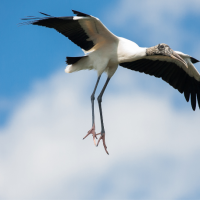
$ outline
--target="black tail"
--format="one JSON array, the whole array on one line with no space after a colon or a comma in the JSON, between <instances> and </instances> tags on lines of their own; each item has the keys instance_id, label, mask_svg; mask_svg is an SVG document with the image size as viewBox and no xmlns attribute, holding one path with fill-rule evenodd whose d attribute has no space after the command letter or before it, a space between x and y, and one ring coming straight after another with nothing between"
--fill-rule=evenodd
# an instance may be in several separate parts
<instances>
[{"instance_id":1,"label":"black tail","mask_svg":"<svg viewBox=\"0 0 200 200\"><path fill-rule=\"evenodd\" d=\"M85 57L88 57L86 56L83 56L79 57L66 57L66 64L70 65L68 64L74 64L80 60L81 59Z\"/></svg>"}]
</instances>

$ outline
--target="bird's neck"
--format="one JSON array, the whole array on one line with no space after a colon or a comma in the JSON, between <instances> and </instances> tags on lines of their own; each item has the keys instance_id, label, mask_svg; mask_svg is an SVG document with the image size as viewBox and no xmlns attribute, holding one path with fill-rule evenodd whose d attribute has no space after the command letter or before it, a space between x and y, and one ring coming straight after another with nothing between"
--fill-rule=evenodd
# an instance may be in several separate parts
<instances>
[{"instance_id":1,"label":"bird's neck","mask_svg":"<svg viewBox=\"0 0 200 200\"><path fill-rule=\"evenodd\" d=\"M120 38L118 46L118 59L119 63L126 62L128 62L136 60L144 57L145 55L146 57L146 49L148 48L144 48L140 47L135 43L129 40L122 38Z\"/></svg>"}]
</instances>

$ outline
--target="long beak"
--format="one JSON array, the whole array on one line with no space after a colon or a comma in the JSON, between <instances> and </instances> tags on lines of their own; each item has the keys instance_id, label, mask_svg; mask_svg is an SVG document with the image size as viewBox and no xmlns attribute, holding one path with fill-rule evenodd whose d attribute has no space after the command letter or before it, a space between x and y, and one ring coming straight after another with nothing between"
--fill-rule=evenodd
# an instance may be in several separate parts
<instances>
[{"instance_id":1,"label":"long beak","mask_svg":"<svg viewBox=\"0 0 200 200\"><path fill-rule=\"evenodd\" d=\"M183 63L186 67L187 69L188 67L188 66L184 59L179 56L174 50L173 53L169 55L170 57L179 61Z\"/></svg>"}]
</instances>

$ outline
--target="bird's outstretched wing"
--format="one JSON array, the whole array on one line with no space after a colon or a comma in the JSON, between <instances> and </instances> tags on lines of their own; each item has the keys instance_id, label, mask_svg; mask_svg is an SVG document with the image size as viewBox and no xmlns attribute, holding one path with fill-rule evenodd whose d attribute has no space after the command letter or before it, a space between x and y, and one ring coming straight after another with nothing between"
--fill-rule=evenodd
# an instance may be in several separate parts
<instances>
[{"instance_id":1,"label":"bird's outstretched wing","mask_svg":"<svg viewBox=\"0 0 200 200\"><path fill-rule=\"evenodd\" d=\"M76 13L76 16L68 17L55 17L42 13L40 13L46 16L42 18L34 17L23 18L22 20L33 20L21 24L30 24L48 27L49 28L53 28L62 34L67 37L73 42L84 50L87 51L91 50L94 46L94 48L107 41L112 41L117 40L117 37L113 34L103 25L99 19L89 15L73 10L72 10L75 15Z\"/></svg>"},{"instance_id":2,"label":"bird's outstretched wing","mask_svg":"<svg viewBox=\"0 0 200 200\"><path fill-rule=\"evenodd\" d=\"M194 111L196 108L196 99L198 100L198 104L200 109L200 75L196 69L193 65L192 62L197 62L199 61L195 59L191 57L190 56L190 61L188 64L188 68L187 70L185 69L173 62L156 59L147 59L149 58L137 60L136 61L120 63L120 66L133 70L145 73L146 74L152 75L156 77L161 78L172 86L176 89L181 93L185 92L184 93L185 98L188 103L189 100L191 96L191 105ZM154 57L153 55L152 58Z\"/></svg>"}]
</instances>

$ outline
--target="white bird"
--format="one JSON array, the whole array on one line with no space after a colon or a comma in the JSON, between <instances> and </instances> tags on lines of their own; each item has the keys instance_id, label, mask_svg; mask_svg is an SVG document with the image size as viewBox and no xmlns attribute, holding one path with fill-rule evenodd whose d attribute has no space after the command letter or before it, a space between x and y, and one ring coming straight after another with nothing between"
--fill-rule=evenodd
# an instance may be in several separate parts
<instances>
[{"instance_id":1,"label":"white bird","mask_svg":"<svg viewBox=\"0 0 200 200\"><path fill-rule=\"evenodd\" d=\"M73 10L72 11L77 16L67 17L55 17L42 13L40 13L46 16L42 18L32 17L25 18L24 20L34 20L24 24L30 24L43 26L53 28L68 38L77 45L82 48L86 55L81 57L67 57L66 63L68 64L64 72L70 73L81 70L87 69L91 70L93 69L97 71L98 75L97 81L95 85L94 90L91 96L92 110L92 127L88 132L84 139L90 134L92 134L95 145L96 145L95 139L97 135L95 131L94 106L95 92L102 73L106 72L108 76L105 84L97 99L99 107L101 123L101 135L97 143L97 147L101 139L103 140L103 144L106 152L108 155L107 147L105 143L105 132L101 104L103 94L110 79L117 69L119 65L125 68L141 72L161 78L180 92L183 93L187 102L191 100L192 109L195 110L196 106L196 99L198 100L198 104L200 109L200 75L192 63L200 62L198 60L184 53L172 50L168 45L162 43L150 48L146 48L140 47L135 43L127 39L120 37L118 37L109 31L98 18Z\"/></svg>"}]
</instances>

